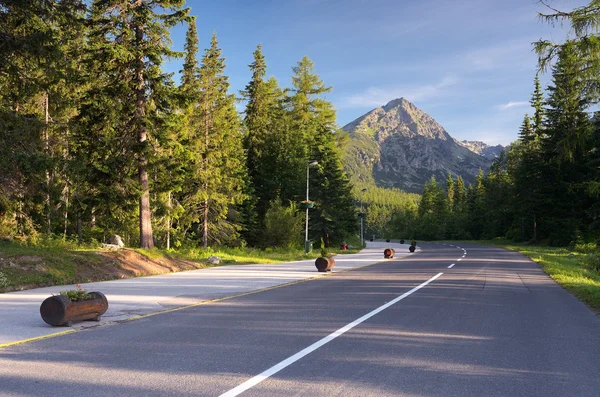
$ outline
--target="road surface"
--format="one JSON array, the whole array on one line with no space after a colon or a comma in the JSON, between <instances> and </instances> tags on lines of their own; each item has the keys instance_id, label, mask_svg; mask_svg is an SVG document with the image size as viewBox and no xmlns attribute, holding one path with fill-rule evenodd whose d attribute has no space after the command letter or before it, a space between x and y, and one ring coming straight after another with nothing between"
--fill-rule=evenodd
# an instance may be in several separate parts
<instances>
[{"instance_id":1,"label":"road surface","mask_svg":"<svg viewBox=\"0 0 600 397\"><path fill-rule=\"evenodd\" d=\"M421 244L422 252L408 258L388 261L352 271L211 304L122 323L113 324L0 350L0 396L236 396L539 396L600 396L600 318L551 280L535 264L519 254L492 247L464 245Z\"/></svg>"}]
</instances>

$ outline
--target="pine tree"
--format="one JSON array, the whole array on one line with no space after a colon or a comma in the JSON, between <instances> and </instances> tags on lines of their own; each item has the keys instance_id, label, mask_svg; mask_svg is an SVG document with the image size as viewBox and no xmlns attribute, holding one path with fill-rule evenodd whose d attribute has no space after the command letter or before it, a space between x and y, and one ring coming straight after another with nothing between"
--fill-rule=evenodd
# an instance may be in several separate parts
<instances>
[{"instance_id":1,"label":"pine tree","mask_svg":"<svg viewBox=\"0 0 600 397\"><path fill-rule=\"evenodd\" d=\"M544 150L551 156L555 156L559 162L567 161L572 162L585 151L585 145L589 142L592 131L590 119L586 111L590 105L585 96L585 82L581 77L581 71L584 67L583 61L577 54L573 43L568 42L561 48L557 64L553 68L553 84L548 87L549 95L546 108L548 132L549 137L544 141Z\"/></svg>"},{"instance_id":2,"label":"pine tree","mask_svg":"<svg viewBox=\"0 0 600 397\"><path fill-rule=\"evenodd\" d=\"M310 235L323 237L327 243L340 242L356 230L356 211L353 206L350 182L343 169L341 141L335 123L335 111L332 104L321 97L330 90L314 71L314 64L308 57L304 57L293 69L294 73L292 79L293 87L288 100L290 120L292 128L290 132L297 131L301 133L286 134L286 142L296 157L288 168L297 171L295 178L299 183L298 175L303 175L300 170L304 171L309 161L316 160L320 163L316 168L316 175L310 179L311 198L314 198L318 205L311 213L310 222L311 230ZM287 189L282 185L282 196ZM292 180L290 174L286 180ZM298 193L303 191L298 189Z\"/></svg>"},{"instance_id":3,"label":"pine tree","mask_svg":"<svg viewBox=\"0 0 600 397\"><path fill-rule=\"evenodd\" d=\"M454 198L454 212L464 212L464 207L466 195L465 184L463 178L459 175L456 180Z\"/></svg>"},{"instance_id":4,"label":"pine tree","mask_svg":"<svg viewBox=\"0 0 600 397\"><path fill-rule=\"evenodd\" d=\"M552 13L548 14L539 13L541 19L551 24L569 24L575 36L562 43L555 43L548 40L540 40L535 43L535 49L538 55L538 62L540 69L545 70L553 64L560 56L561 50L568 46L586 67L579 70L579 77L585 83L582 87L582 96L592 103L597 103L600 99L600 85L597 77L600 73L600 63L597 56L600 52L600 35L598 31L598 21L600 17L600 2L596 0L590 0L588 5L577 7L570 12L558 10L551 8Z\"/></svg>"},{"instance_id":5,"label":"pine tree","mask_svg":"<svg viewBox=\"0 0 600 397\"><path fill-rule=\"evenodd\" d=\"M199 96L199 71L197 59L198 49L198 40L196 22L196 17L190 17L188 23L188 28L186 35L184 47L185 51L185 57L182 70L180 71L181 75L181 88L184 100L194 105Z\"/></svg>"},{"instance_id":6,"label":"pine tree","mask_svg":"<svg viewBox=\"0 0 600 397\"><path fill-rule=\"evenodd\" d=\"M283 92L279 88L277 82L274 78L266 80L266 63L260 44L254 53L254 62L249 65L252 75L252 79L241 93L247 102L245 112L244 122L246 129L244 144L247 154L246 164L249 176L246 189L248 198L244 204L245 219L247 231L246 236L251 243L256 243L261 232L265 213L273 201L277 198L280 191L278 184L279 178L277 166L277 159L282 148L278 147L281 140L277 135L281 133L277 126L281 124Z\"/></svg>"},{"instance_id":7,"label":"pine tree","mask_svg":"<svg viewBox=\"0 0 600 397\"><path fill-rule=\"evenodd\" d=\"M105 193L115 192L115 185L123 187L124 199L134 192L139 198L139 243L142 248L154 248L151 218L150 197L150 175L149 165L155 152L153 146L156 142L157 127L161 125L160 118L172 110L169 100L171 83L170 76L161 71L160 66L167 57L175 57L180 55L170 50L169 29L186 19L188 9L182 9L184 0L141 0L133 3L123 0L111 1L95 0L91 7L88 61L91 73L96 75L80 114L83 127L80 134L81 159L85 159L92 176L103 185ZM121 170L121 175L107 175L106 171L111 165L113 170ZM131 184L136 179L136 191L132 191ZM114 202L114 197L110 197L108 202Z\"/></svg>"},{"instance_id":8,"label":"pine tree","mask_svg":"<svg viewBox=\"0 0 600 397\"><path fill-rule=\"evenodd\" d=\"M541 137L543 133L544 109L544 97L539 76L540 75L536 73L534 84L534 92L530 101L531 106L534 110L533 125L533 131L537 136Z\"/></svg>"},{"instance_id":9,"label":"pine tree","mask_svg":"<svg viewBox=\"0 0 600 397\"><path fill-rule=\"evenodd\" d=\"M523 122L520 128L519 138L523 141L527 141L533 139L534 133L535 131L531 124L531 118L526 114L524 118Z\"/></svg>"},{"instance_id":10,"label":"pine tree","mask_svg":"<svg viewBox=\"0 0 600 397\"><path fill-rule=\"evenodd\" d=\"M545 162L544 172L547 176L543 192L546 201L552 203L545 213L547 217L548 229L561 230L563 234L574 237L584 218L583 212L589 206L581 189L588 168L585 163L585 156L589 149L593 131L591 122L587 112L589 105L585 95L585 83L580 72L584 65L576 51L573 43L567 42L560 49L558 61L553 68L552 84L548 87L546 139L542 142L542 149ZM555 240L560 238L557 232L552 232Z\"/></svg>"},{"instance_id":11,"label":"pine tree","mask_svg":"<svg viewBox=\"0 0 600 397\"><path fill-rule=\"evenodd\" d=\"M26 0L22 1L0 1L0 105L0 123L2 130L0 141L0 195L14 204L17 226L23 232L26 223L30 232L35 233L42 224L45 233L50 234L59 230L66 234L70 191L68 174L65 165L68 158L69 122L74 114L79 85L74 77L80 56L81 37L84 27L82 20L86 4L76 0L44 2Z\"/></svg>"},{"instance_id":12,"label":"pine tree","mask_svg":"<svg viewBox=\"0 0 600 397\"><path fill-rule=\"evenodd\" d=\"M446 190L447 197L448 209L451 213L453 211L454 207L455 188L454 187L455 184L452 176L449 172L446 183L447 187L447 192Z\"/></svg>"},{"instance_id":13,"label":"pine tree","mask_svg":"<svg viewBox=\"0 0 600 397\"><path fill-rule=\"evenodd\" d=\"M207 248L210 240L219 244L235 238L240 225L227 221L230 205L239 203L243 200L242 187L247 174L244 162L245 153L242 144L242 134L240 121L235 106L235 96L228 93L229 86L228 77L224 75L225 63L215 34L213 34L210 47L206 50L201 63L198 83L200 91L198 103L191 117L191 122L195 127L189 139L196 156L193 163L191 187L186 205L188 212L192 217L192 221L200 221L202 225L201 233L203 247Z\"/></svg>"}]
</instances>

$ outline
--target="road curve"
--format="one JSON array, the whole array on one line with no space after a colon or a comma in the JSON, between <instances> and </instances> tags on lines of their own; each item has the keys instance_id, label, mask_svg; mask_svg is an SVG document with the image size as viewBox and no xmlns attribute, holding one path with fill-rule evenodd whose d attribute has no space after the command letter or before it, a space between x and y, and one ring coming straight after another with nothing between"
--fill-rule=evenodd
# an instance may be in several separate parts
<instances>
[{"instance_id":1,"label":"road curve","mask_svg":"<svg viewBox=\"0 0 600 397\"><path fill-rule=\"evenodd\" d=\"M400 260L391 260L350 272L207 305L128 322L97 328L0 350L0 396L84 395L89 396L223 396L285 396L598 396L600 388L600 318L547 277L536 264L516 253L497 248L458 243L421 245L422 253Z\"/></svg>"}]
</instances>

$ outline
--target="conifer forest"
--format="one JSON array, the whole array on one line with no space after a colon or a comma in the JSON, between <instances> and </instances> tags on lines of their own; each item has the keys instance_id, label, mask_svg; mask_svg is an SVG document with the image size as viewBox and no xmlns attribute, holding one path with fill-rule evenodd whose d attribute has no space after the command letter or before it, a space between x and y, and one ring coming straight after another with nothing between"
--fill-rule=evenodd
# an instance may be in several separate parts
<instances>
[{"instance_id":1,"label":"conifer forest","mask_svg":"<svg viewBox=\"0 0 600 397\"><path fill-rule=\"evenodd\" d=\"M475 184L466 185L460 175L449 175L446 181L429 180L421 196L362 182L343 169L348 136L336 123L336 108L325 98L332 88L320 77L312 60L298 53L298 62L290 67L289 81L278 81L269 75L268 60L258 42L254 53L248 55L251 78L241 92L232 92L217 32L199 41L196 20L183 0L0 0L0 238L31 243L48 238L85 243L103 242L118 233L129 247L176 249L183 246L303 247L305 207L310 204L309 240L335 245L348 240L358 241L360 217L364 216L365 238L418 239L423 240L508 238L517 241L545 241L552 245L600 241L600 52L600 0L571 11L541 15L544 22L570 25L573 33L567 41L558 43L542 39L532 45L539 58L531 83L533 114L525 115L518 137L488 169L481 170ZM187 27L184 52L172 51L171 28L180 25ZM163 71L166 60L181 59L182 68L177 76ZM551 77L546 88L540 82L541 73ZM306 203L307 171L309 177L310 203Z\"/></svg>"}]
</instances>

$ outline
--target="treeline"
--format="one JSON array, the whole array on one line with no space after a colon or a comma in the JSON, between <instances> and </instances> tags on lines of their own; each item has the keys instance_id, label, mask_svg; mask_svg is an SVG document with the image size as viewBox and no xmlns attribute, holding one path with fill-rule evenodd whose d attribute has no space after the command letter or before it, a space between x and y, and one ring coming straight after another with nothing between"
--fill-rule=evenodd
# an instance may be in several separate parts
<instances>
[{"instance_id":1,"label":"treeline","mask_svg":"<svg viewBox=\"0 0 600 397\"><path fill-rule=\"evenodd\" d=\"M454 179L450 175L444 187L431 180L426 187L417 211L397 214L389 227L394 235L424 239L485 239L504 236L514 240L545 241L553 245L587 242L600 243L600 113L594 111L600 101L600 55L600 36L597 32L597 23L600 13L599 1L591 1L589 5L575 10L540 16L549 22L571 23L574 37L560 44L542 40L535 44L541 69L551 68L552 80L544 92L536 75L531 104L535 114L525 116L518 139L493 165L486 176L481 171L475 184L466 188L460 178Z\"/></svg>"},{"instance_id":2,"label":"treeline","mask_svg":"<svg viewBox=\"0 0 600 397\"><path fill-rule=\"evenodd\" d=\"M374 183L366 183L358 181L354 185L353 190L354 196L358 198L358 207L362 202L364 217L364 235L365 239L376 238L382 238L395 235L395 229L391 220L397 217L408 214L416 214L420 198L420 194L408 193L396 188L384 188L375 186Z\"/></svg>"},{"instance_id":3,"label":"treeline","mask_svg":"<svg viewBox=\"0 0 600 397\"><path fill-rule=\"evenodd\" d=\"M337 243L357 233L358 220L349 181L342 168L342 147L344 140L335 123L335 109L322 96L330 90L314 71L314 64L306 56L293 67L291 88L282 88L274 78L268 78L265 58L259 45L249 66L253 76L239 97L231 93L222 52L215 34L208 48L199 54L195 19L181 0L103 1L62 0L50 2L38 0L0 0L0 237L36 240L41 236L56 236L84 241L103 241L113 234L121 235L128 245L151 248L157 245L168 248L182 244L217 244L266 246L302 244L304 219L297 205L305 199L308 162L318 161L310 170L310 200L316 204L310 211L310 239ZM171 51L170 29L179 24L188 24L184 53ZM165 59L184 58L179 85L162 68ZM242 116L235 108L241 99L246 105Z\"/></svg>"}]
</instances>

